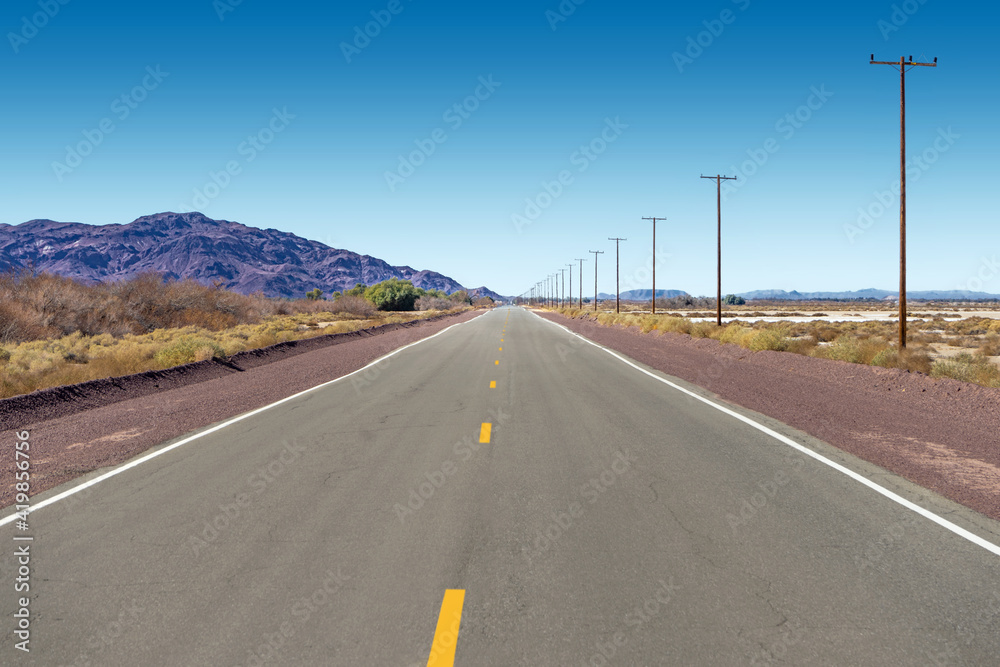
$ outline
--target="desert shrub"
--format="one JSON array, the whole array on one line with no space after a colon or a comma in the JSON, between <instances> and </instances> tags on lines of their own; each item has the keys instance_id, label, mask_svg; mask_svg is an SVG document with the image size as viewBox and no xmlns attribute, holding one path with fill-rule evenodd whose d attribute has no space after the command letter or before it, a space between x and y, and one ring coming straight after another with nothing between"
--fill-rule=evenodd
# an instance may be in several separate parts
<instances>
[{"instance_id":1,"label":"desert shrub","mask_svg":"<svg viewBox=\"0 0 1000 667\"><path fill-rule=\"evenodd\" d=\"M434 310L449 310L456 306L455 302L435 296L430 296L426 295L419 298L415 304L416 309L421 311Z\"/></svg>"},{"instance_id":2,"label":"desert shrub","mask_svg":"<svg viewBox=\"0 0 1000 667\"><path fill-rule=\"evenodd\" d=\"M989 332L976 352L983 356L996 356L1000 355L1000 336L996 333L990 333Z\"/></svg>"},{"instance_id":3,"label":"desert shrub","mask_svg":"<svg viewBox=\"0 0 1000 667\"><path fill-rule=\"evenodd\" d=\"M364 297L374 304L377 309L383 311L410 311L414 310L415 303L420 294L410 281L392 278L369 287L365 292Z\"/></svg>"},{"instance_id":4,"label":"desert shrub","mask_svg":"<svg viewBox=\"0 0 1000 667\"><path fill-rule=\"evenodd\" d=\"M974 383L989 387L1000 387L1000 369L983 356L963 353L948 359L940 359L934 362L931 368L931 377L945 377L967 382Z\"/></svg>"},{"instance_id":5,"label":"desert shrub","mask_svg":"<svg viewBox=\"0 0 1000 667\"><path fill-rule=\"evenodd\" d=\"M721 342L731 344L740 345L744 337L753 332L751 328L740 325L741 324L731 323L720 332L718 339Z\"/></svg>"},{"instance_id":6,"label":"desert shrub","mask_svg":"<svg viewBox=\"0 0 1000 667\"><path fill-rule=\"evenodd\" d=\"M184 337L158 351L154 357L155 361L163 367L169 367L215 358L221 358L225 356L225 350L215 341L205 338Z\"/></svg>"},{"instance_id":7,"label":"desert shrub","mask_svg":"<svg viewBox=\"0 0 1000 667\"><path fill-rule=\"evenodd\" d=\"M463 305L472 305L472 300L468 294L465 290L461 290L451 294L448 298L455 303Z\"/></svg>"},{"instance_id":8,"label":"desert shrub","mask_svg":"<svg viewBox=\"0 0 1000 667\"><path fill-rule=\"evenodd\" d=\"M491 297L487 296L483 296L475 300L472 305L477 308L490 308L494 307L495 303Z\"/></svg>"},{"instance_id":9,"label":"desert shrub","mask_svg":"<svg viewBox=\"0 0 1000 667\"><path fill-rule=\"evenodd\" d=\"M330 312L337 314L350 314L368 318L374 316L376 312L376 308L374 304L363 297L351 295L345 295L335 301L329 308Z\"/></svg>"},{"instance_id":10,"label":"desert shrub","mask_svg":"<svg viewBox=\"0 0 1000 667\"><path fill-rule=\"evenodd\" d=\"M744 337L742 344L749 349L753 351L761 351L765 350L780 351L785 351L788 346L786 331L783 327L771 327L757 330L748 336Z\"/></svg>"},{"instance_id":11,"label":"desert shrub","mask_svg":"<svg viewBox=\"0 0 1000 667\"><path fill-rule=\"evenodd\" d=\"M831 359L867 365L871 365L880 353L891 349L888 341L879 337L872 337L864 338L846 334L838 337L830 346L817 349L822 353L817 355Z\"/></svg>"}]
</instances>

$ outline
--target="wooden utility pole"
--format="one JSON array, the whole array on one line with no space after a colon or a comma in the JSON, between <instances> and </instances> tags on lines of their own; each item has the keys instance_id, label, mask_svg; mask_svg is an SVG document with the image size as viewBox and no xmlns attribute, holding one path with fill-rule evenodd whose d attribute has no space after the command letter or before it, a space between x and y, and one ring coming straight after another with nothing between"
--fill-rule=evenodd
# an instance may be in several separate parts
<instances>
[{"instance_id":1,"label":"wooden utility pole","mask_svg":"<svg viewBox=\"0 0 1000 667\"><path fill-rule=\"evenodd\" d=\"M566 290L565 275L566 268L560 269L562 285L560 303L560 307L565 307L565 294Z\"/></svg>"},{"instance_id":2,"label":"wooden utility pole","mask_svg":"<svg viewBox=\"0 0 1000 667\"><path fill-rule=\"evenodd\" d=\"M594 308L595 312L597 311L598 293L598 254L604 254L604 251L587 251L595 255L595 293Z\"/></svg>"},{"instance_id":3,"label":"wooden utility pole","mask_svg":"<svg viewBox=\"0 0 1000 667\"><path fill-rule=\"evenodd\" d=\"M580 264L580 275L579 279L580 287L579 292L580 290L579 301L579 307L582 311L582 265L585 259L578 258L577 260Z\"/></svg>"},{"instance_id":4,"label":"wooden utility pole","mask_svg":"<svg viewBox=\"0 0 1000 667\"><path fill-rule=\"evenodd\" d=\"M569 303L572 304L572 268L574 268L574 264L569 264L565 265L570 268L568 273L569 275ZM582 288L582 283L581 286Z\"/></svg>"},{"instance_id":5,"label":"wooden utility pole","mask_svg":"<svg viewBox=\"0 0 1000 667\"><path fill-rule=\"evenodd\" d=\"M717 180L717 201L718 223L717 269L717 326L721 327L722 323L721 306L722 301L721 278L721 184L721 180L736 180L736 177L728 177L720 175L714 176L700 176L704 179L708 179Z\"/></svg>"},{"instance_id":6,"label":"wooden utility pole","mask_svg":"<svg viewBox=\"0 0 1000 667\"><path fill-rule=\"evenodd\" d=\"M904 349L906 345L906 326L907 322L906 303L906 170L905 125L905 75L907 68L919 66L936 67L938 62L935 56L933 63L920 63L914 62L911 54L908 61L901 56L899 62L891 61L874 61L874 54L871 54L870 64L894 66L900 73L900 277L899 300L899 349Z\"/></svg>"},{"instance_id":7,"label":"wooden utility pole","mask_svg":"<svg viewBox=\"0 0 1000 667\"><path fill-rule=\"evenodd\" d=\"M611 238L608 239L616 242L616 313L620 313L620 265L619 242L622 241L627 241L627 238L617 238L619 237Z\"/></svg>"},{"instance_id":8,"label":"wooden utility pole","mask_svg":"<svg viewBox=\"0 0 1000 667\"><path fill-rule=\"evenodd\" d=\"M655 275L656 261L656 223L658 220L665 221L666 217L644 217L643 220L651 220L653 224L653 256L652 279L653 286L652 293L652 315L656 313L655 307L656 291Z\"/></svg>"}]
</instances>

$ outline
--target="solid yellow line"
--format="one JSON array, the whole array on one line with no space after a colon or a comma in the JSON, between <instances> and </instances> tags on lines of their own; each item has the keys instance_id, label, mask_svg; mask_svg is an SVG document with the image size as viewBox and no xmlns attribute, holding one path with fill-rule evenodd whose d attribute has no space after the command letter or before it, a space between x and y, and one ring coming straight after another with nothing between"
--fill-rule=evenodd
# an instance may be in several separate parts
<instances>
[{"instance_id":1,"label":"solid yellow line","mask_svg":"<svg viewBox=\"0 0 1000 667\"><path fill-rule=\"evenodd\" d=\"M481 430L480 439L480 443L486 444L490 443L491 435L492 423L482 423Z\"/></svg>"},{"instance_id":2,"label":"solid yellow line","mask_svg":"<svg viewBox=\"0 0 1000 667\"><path fill-rule=\"evenodd\" d=\"M491 381L490 386L491 390L493 388L496 388L496 381Z\"/></svg>"},{"instance_id":3,"label":"solid yellow line","mask_svg":"<svg viewBox=\"0 0 1000 667\"><path fill-rule=\"evenodd\" d=\"M447 589L444 594L434 638L427 665L429 667L453 667L454 663L460 626L462 610L464 604L465 590L457 589Z\"/></svg>"}]
</instances>

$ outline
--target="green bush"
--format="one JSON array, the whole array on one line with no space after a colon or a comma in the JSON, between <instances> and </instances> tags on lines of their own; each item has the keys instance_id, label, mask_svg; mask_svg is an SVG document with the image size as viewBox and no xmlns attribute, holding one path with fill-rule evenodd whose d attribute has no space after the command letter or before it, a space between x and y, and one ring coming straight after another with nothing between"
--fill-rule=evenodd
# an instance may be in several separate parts
<instances>
[{"instance_id":1,"label":"green bush","mask_svg":"<svg viewBox=\"0 0 1000 667\"><path fill-rule=\"evenodd\" d=\"M409 281L392 278L365 289L364 297L375 305L377 309L384 311L413 311L416 301L420 296L420 291Z\"/></svg>"}]
</instances>

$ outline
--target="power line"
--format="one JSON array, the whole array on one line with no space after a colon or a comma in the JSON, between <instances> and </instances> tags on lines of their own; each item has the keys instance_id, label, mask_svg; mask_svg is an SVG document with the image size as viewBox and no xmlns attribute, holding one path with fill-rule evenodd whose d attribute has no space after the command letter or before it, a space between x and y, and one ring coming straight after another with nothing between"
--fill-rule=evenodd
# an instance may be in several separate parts
<instances>
[{"instance_id":1,"label":"power line","mask_svg":"<svg viewBox=\"0 0 1000 667\"><path fill-rule=\"evenodd\" d=\"M911 54L908 62L902 56L898 62L888 61L874 61L874 54L871 54L870 64L892 66L898 68L900 75L900 223L900 277L899 300L899 349L904 349L906 344L906 197L905 112L905 74L908 68L919 66L936 67L938 62L935 56L933 63L915 63Z\"/></svg>"},{"instance_id":2,"label":"power line","mask_svg":"<svg viewBox=\"0 0 1000 667\"><path fill-rule=\"evenodd\" d=\"M721 327L722 323L721 308L722 301L721 278L722 274L721 269L721 259L722 255L721 250L721 180L736 180L736 177L728 177L720 175L712 176L706 176L702 175L701 178L706 179L717 180L717 201L718 223L717 269L717 326Z\"/></svg>"},{"instance_id":3,"label":"power line","mask_svg":"<svg viewBox=\"0 0 1000 667\"><path fill-rule=\"evenodd\" d=\"M620 274L620 266L619 243L621 241L627 241L627 238L617 238L619 237L611 238L608 239L616 242L616 313L620 313L620 284L619 280Z\"/></svg>"}]
</instances>

